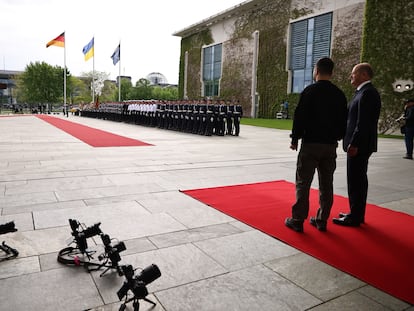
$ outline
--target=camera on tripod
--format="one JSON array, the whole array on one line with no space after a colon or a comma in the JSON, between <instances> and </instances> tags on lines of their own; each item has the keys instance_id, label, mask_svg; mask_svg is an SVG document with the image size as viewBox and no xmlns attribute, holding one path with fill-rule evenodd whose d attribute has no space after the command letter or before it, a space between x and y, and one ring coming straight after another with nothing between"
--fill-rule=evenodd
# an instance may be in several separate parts
<instances>
[{"instance_id":1,"label":"camera on tripod","mask_svg":"<svg viewBox=\"0 0 414 311\"><path fill-rule=\"evenodd\" d=\"M139 299L142 299L154 305L154 302L146 298L148 291L146 287L149 284L160 277L161 273L157 265L152 264L141 271L140 275L134 276L135 270L131 265L122 266L121 269L123 275L125 276L126 280L122 286L117 293L119 300L122 300L125 296L125 302L121 306L119 310L121 311L125 310L127 302L133 301L134 311L139 311ZM127 296L129 290L133 293L133 297L129 299Z\"/></svg>"},{"instance_id":2,"label":"camera on tripod","mask_svg":"<svg viewBox=\"0 0 414 311\"><path fill-rule=\"evenodd\" d=\"M77 245L77 246L82 253L86 253L86 249L88 248L87 241L86 239L102 233L102 232L99 227L101 223L100 222L93 225L84 229L78 221L73 219L69 219L69 223L72 230L72 233L71 233L74 238ZM83 229L80 232L79 228Z\"/></svg>"},{"instance_id":3,"label":"camera on tripod","mask_svg":"<svg viewBox=\"0 0 414 311\"><path fill-rule=\"evenodd\" d=\"M118 264L121 260L120 253L126 250L126 248L125 243L121 241L115 245L111 245L111 239L108 234L101 234L101 238L105 248L104 253L98 256L98 260L102 261L106 259L105 264L109 258L111 264L110 268L117 268L118 272L119 275L123 275L123 273L121 269L120 270Z\"/></svg>"}]
</instances>

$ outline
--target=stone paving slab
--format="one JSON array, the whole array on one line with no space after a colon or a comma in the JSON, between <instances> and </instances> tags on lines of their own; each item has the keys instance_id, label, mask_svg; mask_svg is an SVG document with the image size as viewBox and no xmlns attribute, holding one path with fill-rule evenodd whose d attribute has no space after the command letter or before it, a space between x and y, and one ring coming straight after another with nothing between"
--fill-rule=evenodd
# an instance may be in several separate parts
<instances>
[{"instance_id":1,"label":"stone paving slab","mask_svg":"<svg viewBox=\"0 0 414 311\"><path fill-rule=\"evenodd\" d=\"M232 235L238 233L243 232L235 226L226 222L225 224L213 225L208 226L204 227L199 227L191 229L170 233L159 235L149 237L150 241L159 248L163 248L182 244L193 243L193 242L207 240L224 236Z\"/></svg>"},{"instance_id":2,"label":"stone paving slab","mask_svg":"<svg viewBox=\"0 0 414 311\"><path fill-rule=\"evenodd\" d=\"M12 221L14 221L15 225L15 229L16 227L20 232L25 231L29 231L34 230L33 222L33 218L31 213L22 213L18 214L6 215L0 216L0 224L3 224Z\"/></svg>"},{"instance_id":3,"label":"stone paving slab","mask_svg":"<svg viewBox=\"0 0 414 311\"><path fill-rule=\"evenodd\" d=\"M16 257L16 259L6 261L2 262L0 279L6 279L12 277L34 273L40 271L39 261L37 256L33 256L29 257ZM1 284L0 287L1 289Z\"/></svg>"},{"instance_id":4,"label":"stone paving slab","mask_svg":"<svg viewBox=\"0 0 414 311\"><path fill-rule=\"evenodd\" d=\"M298 253L291 256L273 260L265 264L269 268L298 285L322 301L327 301L345 294L353 290L358 289L366 284L365 283L330 266L329 266L310 256L302 253Z\"/></svg>"},{"instance_id":5,"label":"stone paving slab","mask_svg":"<svg viewBox=\"0 0 414 311\"><path fill-rule=\"evenodd\" d=\"M236 310L240 311L261 310L267 311L280 310L307 310L322 302L284 278L274 273L265 267L258 265L219 276L215 278L211 278L163 291L158 292L157 296L160 301L167 310L176 311L185 311L200 310L219 311Z\"/></svg>"},{"instance_id":6,"label":"stone paving slab","mask_svg":"<svg viewBox=\"0 0 414 311\"><path fill-rule=\"evenodd\" d=\"M68 120L154 144L146 147L94 148L35 117L0 118L0 222L14 220L19 231L1 236L7 243L19 250L19 257L9 262L0 262L0 310L82 310L107 311L118 310L120 303L116 294L124 279L113 272L100 277L98 273L89 274L81 267L67 267L56 261L58 251L66 246L71 237L68 218L76 218L88 225L100 221L102 230L113 238L125 242L127 250L121 253L121 264L131 264L136 268L145 268L153 262L160 267L162 276L148 285L151 299L157 302L155 309L145 302L141 303L141 311L206 310L378 310L413 311L414 307L364 283L183 194L180 190L279 180L294 182L297 153L289 149L289 131L242 126L240 137L207 137L103 120L70 116ZM404 144L402 140L379 139L379 152L370 157L368 202L414 215L414 162L402 159ZM346 155L339 148L334 183L335 194L346 196ZM100 238L93 238L89 244L92 248L102 249ZM311 186L318 188L316 176Z\"/></svg>"},{"instance_id":7,"label":"stone paving slab","mask_svg":"<svg viewBox=\"0 0 414 311\"><path fill-rule=\"evenodd\" d=\"M18 215L19 213L23 213L39 211L59 209L86 207L84 200L73 200L75 201L57 202L47 203L33 204L14 206L4 206L2 215L10 215L9 218L13 218L13 215Z\"/></svg>"},{"instance_id":8,"label":"stone paving slab","mask_svg":"<svg viewBox=\"0 0 414 311\"><path fill-rule=\"evenodd\" d=\"M192 244L185 244L137 254L124 256L122 260L123 264L130 264L134 267L141 267L142 269L154 263L158 266L162 274L160 278L147 286L151 292L173 287L222 274L228 271ZM116 293L122 286L123 280L114 273L99 277L99 273L93 273L96 284L105 302L108 303L117 301Z\"/></svg>"},{"instance_id":9,"label":"stone paving slab","mask_svg":"<svg viewBox=\"0 0 414 311\"><path fill-rule=\"evenodd\" d=\"M82 271L76 271L73 269L55 269L45 272L31 273L16 277L1 280L0 285L0 310L27 311L27 310L62 311L78 311L101 305L102 301L90 275Z\"/></svg>"},{"instance_id":10,"label":"stone paving slab","mask_svg":"<svg viewBox=\"0 0 414 311\"><path fill-rule=\"evenodd\" d=\"M67 246L67 240L71 237L70 232L69 224L64 227L51 228L42 230L24 231L18 231L5 235L1 237L8 242L6 243L19 251L19 258L22 258L30 256L38 256L42 254L46 254L52 252L56 252Z\"/></svg>"},{"instance_id":11,"label":"stone paving slab","mask_svg":"<svg viewBox=\"0 0 414 311\"><path fill-rule=\"evenodd\" d=\"M229 271L237 270L269 261L279 258L290 256L297 253L297 250L285 244L281 243L277 240L259 231L255 230L223 237L215 238L194 243L198 247L211 257L213 258Z\"/></svg>"}]
</instances>

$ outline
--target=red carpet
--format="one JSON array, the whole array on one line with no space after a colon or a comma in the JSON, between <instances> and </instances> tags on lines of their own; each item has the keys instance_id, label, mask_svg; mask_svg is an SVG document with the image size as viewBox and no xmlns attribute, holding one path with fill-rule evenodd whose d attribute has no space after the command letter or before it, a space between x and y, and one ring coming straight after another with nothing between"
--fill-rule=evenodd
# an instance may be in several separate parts
<instances>
[{"instance_id":1,"label":"red carpet","mask_svg":"<svg viewBox=\"0 0 414 311\"><path fill-rule=\"evenodd\" d=\"M82 141L94 147L107 147L130 146L147 146L151 144L149 144L141 141L118 135L107 132L72 122L63 119L50 116L46 115L35 115L39 118L46 122L60 129Z\"/></svg>"},{"instance_id":2,"label":"red carpet","mask_svg":"<svg viewBox=\"0 0 414 311\"><path fill-rule=\"evenodd\" d=\"M284 181L269 182L192 190L186 190L182 192L218 210L266 233L338 269L348 273L365 282L409 303L414 304L414 217L403 213L393 211L374 205L367 205L366 224L358 228L341 227L328 222L328 232L320 232L306 221L304 228L305 233L296 233L284 225L284 219L291 215L291 207L295 200L295 188L294 184ZM348 199L340 196L335 196L331 217L336 217L340 211L348 212ZM318 207L318 191L312 188L310 200L310 216L314 216Z\"/></svg>"}]
</instances>

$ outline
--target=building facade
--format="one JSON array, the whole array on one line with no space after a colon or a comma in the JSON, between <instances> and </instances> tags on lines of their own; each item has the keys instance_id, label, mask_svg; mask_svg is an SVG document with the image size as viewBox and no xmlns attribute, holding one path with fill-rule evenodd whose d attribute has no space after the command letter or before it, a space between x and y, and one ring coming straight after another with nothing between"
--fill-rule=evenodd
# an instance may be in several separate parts
<instances>
[{"instance_id":1,"label":"building facade","mask_svg":"<svg viewBox=\"0 0 414 311\"><path fill-rule=\"evenodd\" d=\"M385 105L395 109L385 109L387 114L383 119L392 119L399 109L395 107L403 98L412 94L412 88L406 88L404 93L396 92L393 86L400 81L410 81L414 78L413 49L414 36L411 23L414 18L414 2L409 0L395 1L374 0L249 0L188 27L173 34L182 38L181 49L179 86L181 98L195 98L214 97L228 99L239 99L242 103L245 116L271 118L275 117L280 108L281 102L288 101L292 110L302 89L311 83L313 66L320 57L330 56L336 63L334 81L351 97L352 88L349 82L349 75L353 65L361 61L368 61L373 65L376 75L374 82L384 94ZM397 59L390 60L385 57L393 53ZM408 44L412 49L408 52L404 46ZM395 64L404 63L403 67Z\"/></svg>"},{"instance_id":2,"label":"building facade","mask_svg":"<svg viewBox=\"0 0 414 311\"><path fill-rule=\"evenodd\" d=\"M16 83L15 78L23 72L18 71L2 70L0 70L0 109L4 107L6 108L10 108L14 105L16 104L16 98L14 95L13 89L16 87Z\"/></svg>"}]
</instances>

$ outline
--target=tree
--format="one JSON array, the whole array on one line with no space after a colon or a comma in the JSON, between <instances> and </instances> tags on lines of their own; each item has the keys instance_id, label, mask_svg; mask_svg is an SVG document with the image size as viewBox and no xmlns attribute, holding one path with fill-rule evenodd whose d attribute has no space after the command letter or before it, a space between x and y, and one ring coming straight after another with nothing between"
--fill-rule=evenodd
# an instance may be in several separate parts
<instances>
[{"instance_id":1,"label":"tree","mask_svg":"<svg viewBox=\"0 0 414 311\"><path fill-rule=\"evenodd\" d=\"M63 100L64 69L58 66L54 67L44 62L38 62L32 63L26 66L24 73L19 78L19 94L21 101L28 103L32 106L32 104L51 104L64 101ZM70 73L67 71L68 81L70 80ZM70 89L71 84L67 82L67 88Z\"/></svg>"},{"instance_id":2,"label":"tree","mask_svg":"<svg viewBox=\"0 0 414 311\"><path fill-rule=\"evenodd\" d=\"M173 86L167 87L153 86L152 89L152 97L153 99L166 100L177 100L178 98L178 88Z\"/></svg>"},{"instance_id":3,"label":"tree","mask_svg":"<svg viewBox=\"0 0 414 311\"><path fill-rule=\"evenodd\" d=\"M131 93L133 89L131 81L129 79L121 78L121 100L125 100L132 99L131 97ZM119 94L118 93L119 88L117 86L116 90L117 90L116 94L114 94L114 100L117 101L118 101Z\"/></svg>"},{"instance_id":4,"label":"tree","mask_svg":"<svg viewBox=\"0 0 414 311\"><path fill-rule=\"evenodd\" d=\"M90 91L90 96L86 102L92 102L92 96L94 93L95 99L98 95L101 102L105 97L107 100L112 97L112 88L109 88L107 83L106 85L104 81L108 80L109 74L104 72L94 71L82 73L82 79Z\"/></svg>"},{"instance_id":5,"label":"tree","mask_svg":"<svg viewBox=\"0 0 414 311\"><path fill-rule=\"evenodd\" d=\"M136 85L130 93L128 99L152 99L152 88L150 84L150 81L144 78L140 78L136 83Z\"/></svg>"},{"instance_id":6,"label":"tree","mask_svg":"<svg viewBox=\"0 0 414 311\"><path fill-rule=\"evenodd\" d=\"M90 89L82 79L77 77L71 77L71 82L70 80L72 87L69 94L68 95L70 98L70 104L74 104L77 105L77 104L89 102L91 97L90 94Z\"/></svg>"}]
</instances>

